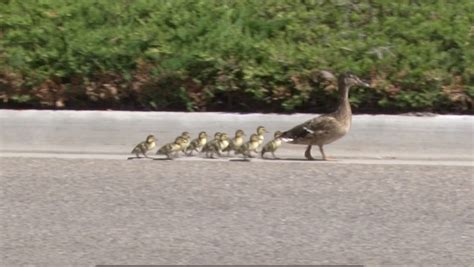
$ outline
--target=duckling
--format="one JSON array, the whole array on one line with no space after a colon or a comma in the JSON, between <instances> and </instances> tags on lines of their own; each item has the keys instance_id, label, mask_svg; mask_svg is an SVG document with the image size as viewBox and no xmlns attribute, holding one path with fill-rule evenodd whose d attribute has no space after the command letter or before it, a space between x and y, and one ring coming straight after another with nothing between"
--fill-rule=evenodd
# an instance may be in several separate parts
<instances>
[{"instance_id":1,"label":"duckling","mask_svg":"<svg viewBox=\"0 0 474 267\"><path fill-rule=\"evenodd\" d=\"M209 158L214 158L214 154L217 154L220 158L222 155L221 153L222 149L227 147L229 143L228 136L226 133L220 133L219 138L220 139L216 139L210 142L207 150L206 151L206 157Z\"/></svg>"},{"instance_id":2,"label":"duckling","mask_svg":"<svg viewBox=\"0 0 474 267\"><path fill-rule=\"evenodd\" d=\"M199 133L198 138L195 139L191 141L190 145L187 147L186 151L188 156L192 156L192 155L194 151L199 152L200 148L201 150L207 142L207 133L204 131L203 131Z\"/></svg>"},{"instance_id":3,"label":"duckling","mask_svg":"<svg viewBox=\"0 0 474 267\"><path fill-rule=\"evenodd\" d=\"M267 143L262 149L261 153L261 157L264 158L264 154L268 152L272 153L273 158L276 159L275 151L281 146L282 142L280 135L283 133L280 131L276 131L274 134L274 139Z\"/></svg>"},{"instance_id":4,"label":"duckling","mask_svg":"<svg viewBox=\"0 0 474 267\"><path fill-rule=\"evenodd\" d=\"M201 152L207 152L209 149L211 145L212 144L218 142L220 139L221 134L220 132L216 132L214 135L214 139L210 140L212 141L206 142L206 144L202 147Z\"/></svg>"},{"instance_id":5,"label":"duckling","mask_svg":"<svg viewBox=\"0 0 474 267\"><path fill-rule=\"evenodd\" d=\"M148 157L146 153L150 150L152 150L156 145L156 144L157 139L153 136L155 135L148 135L145 141L141 142L135 146L135 147L131 152L131 153L136 155L137 158L140 158L140 154L141 154L145 157L148 158Z\"/></svg>"},{"instance_id":6,"label":"duckling","mask_svg":"<svg viewBox=\"0 0 474 267\"><path fill-rule=\"evenodd\" d=\"M351 73L341 73L338 78L339 103L335 112L319 116L298 125L289 130L282 133L281 137L283 141L295 144L302 144L307 145L304 156L309 160L314 160L311 154L312 145L318 145L323 160L328 160L323 150L323 146L331 143L341 138L347 134L350 129L352 114L349 99L349 89L354 85L368 87L370 86Z\"/></svg>"},{"instance_id":7,"label":"duckling","mask_svg":"<svg viewBox=\"0 0 474 267\"><path fill-rule=\"evenodd\" d=\"M184 140L183 144L181 146L182 148L181 150L186 156L186 152L187 148L190 144L191 140L191 136L189 132L186 131L182 133L180 137L182 137Z\"/></svg>"},{"instance_id":8,"label":"duckling","mask_svg":"<svg viewBox=\"0 0 474 267\"><path fill-rule=\"evenodd\" d=\"M180 136L178 137L177 137L173 143L169 143L163 146L158 150L156 154L159 154L166 155L168 159L173 159L173 158L178 156L178 152L181 151L182 151L182 144L186 142L184 138Z\"/></svg>"},{"instance_id":9,"label":"duckling","mask_svg":"<svg viewBox=\"0 0 474 267\"><path fill-rule=\"evenodd\" d=\"M220 138L218 143L219 147L219 152L223 151L225 149L229 146L230 142L229 138L227 133L221 133Z\"/></svg>"},{"instance_id":10,"label":"duckling","mask_svg":"<svg viewBox=\"0 0 474 267\"><path fill-rule=\"evenodd\" d=\"M235 136L232 140L231 138L229 145L222 151L227 152L227 156L229 156L230 152L233 151L234 151L241 146L244 142L244 138L243 138L245 135L244 131L240 129L239 129L235 132Z\"/></svg>"},{"instance_id":11,"label":"duckling","mask_svg":"<svg viewBox=\"0 0 474 267\"><path fill-rule=\"evenodd\" d=\"M256 134L252 134L249 141L245 143L241 146L235 151L235 154L242 154L246 160L247 156L248 157L252 158L251 152L259 153L257 151L257 149L259 145L259 136Z\"/></svg>"},{"instance_id":12,"label":"duckling","mask_svg":"<svg viewBox=\"0 0 474 267\"><path fill-rule=\"evenodd\" d=\"M264 139L264 134L268 132L263 126L259 126L260 127L257 127L256 133L257 133L259 140L259 145L258 143L259 148L263 143Z\"/></svg>"}]
</instances>

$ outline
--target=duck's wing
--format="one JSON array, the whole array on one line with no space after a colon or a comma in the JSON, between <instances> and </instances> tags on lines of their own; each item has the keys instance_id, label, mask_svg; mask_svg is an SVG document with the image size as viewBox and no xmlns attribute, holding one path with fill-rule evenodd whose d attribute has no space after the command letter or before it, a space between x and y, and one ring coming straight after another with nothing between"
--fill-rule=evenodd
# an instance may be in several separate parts
<instances>
[{"instance_id":1,"label":"duck's wing","mask_svg":"<svg viewBox=\"0 0 474 267\"><path fill-rule=\"evenodd\" d=\"M226 147L221 151L226 152L230 151L235 150L236 147L235 142L236 144L236 139L234 138L232 139L230 139L229 142L228 146Z\"/></svg>"},{"instance_id":2,"label":"duck's wing","mask_svg":"<svg viewBox=\"0 0 474 267\"><path fill-rule=\"evenodd\" d=\"M250 143L251 142L247 142L243 144L235 149L235 153L236 155L238 154L242 154L247 150L248 150Z\"/></svg>"},{"instance_id":3,"label":"duck's wing","mask_svg":"<svg viewBox=\"0 0 474 267\"><path fill-rule=\"evenodd\" d=\"M320 135L324 135L332 130L340 124L335 118L331 116L327 116L323 115L312 119L305 122L296 126L289 130L284 132L281 136L282 140L286 142L295 142L293 143L301 142L306 140L315 138L315 137Z\"/></svg>"},{"instance_id":4,"label":"duck's wing","mask_svg":"<svg viewBox=\"0 0 474 267\"><path fill-rule=\"evenodd\" d=\"M272 150L273 146L273 140L272 140L268 142L262 147L262 152L267 152Z\"/></svg>"},{"instance_id":5,"label":"duck's wing","mask_svg":"<svg viewBox=\"0 0 474 267\"><path fill-rule=\"evenodd\" d=\"M132 154L139 153L144 153L144 150L145 142L140 142L142 143L137 144L131 152Z\"/></svg>"},{"instance_id":6,"label":"duck's wing","mask_svg":"<svg viewBox=\"0 0 474 267\"><path fill-rule=\"evenodd\" d=\"M156 154L164 154L169 153L171 146L171 144L166 144L164 145L158 150Z\"/></svg>"}]
</instances>

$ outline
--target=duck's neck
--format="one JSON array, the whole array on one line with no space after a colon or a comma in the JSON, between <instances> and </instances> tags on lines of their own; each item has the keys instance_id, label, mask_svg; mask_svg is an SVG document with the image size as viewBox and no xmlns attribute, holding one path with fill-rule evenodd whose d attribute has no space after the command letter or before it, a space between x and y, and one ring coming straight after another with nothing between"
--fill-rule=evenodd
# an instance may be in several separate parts
<instances>
[{"instance_id":1,"label":"duck's neck","mask_svg":"<svg viewBox=\"0 0 474 267\"><path fill-rule=\"evenodd\" d=\"M350 123L351 119L352 111L351 113L351 108L349 100L349 92L350 86L346 84L343 81L339 81L338 87L339 89L339 99L338 108L335 113L335 115L337 119L346 120Z\"/></svg>"}]
</instances>

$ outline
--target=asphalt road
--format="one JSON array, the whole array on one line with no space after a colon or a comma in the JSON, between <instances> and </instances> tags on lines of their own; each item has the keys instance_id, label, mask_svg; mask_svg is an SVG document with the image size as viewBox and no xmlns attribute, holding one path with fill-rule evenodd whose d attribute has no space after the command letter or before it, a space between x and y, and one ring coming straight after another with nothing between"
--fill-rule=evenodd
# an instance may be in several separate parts
<instances>
[{"instance_id":1,"label":"asphalt road","mask_svg":"<svg viewBox=\"0 0 474 267\"><path fill-rule=\"evenodd\" d=\"M91 266L97 264L335 264L457 266L469 266L474 260L471 248L474 235L473 168L468 166L375 165L296 161L257 161L245 162L217 160L213 161L187 160L164 161L158 160L125 160L17 158L2 157L0 162L1 176L1 209L0 253L2 266L23 266L29 264L44 266Z\"/></svg>"},{"instance_id":2,"label":"asphalt road","mask_svg":"<svg viewBox=\"0 0 474 267\"><path fill-rule=\"evenodd\" d=\"M160 145L171 140L183 130L196 134L199 130L232 132L239 127L250 133L259 125L265 125L270 131L285 129L314 116L310 114L279 115L275 114L251 114L126 112L22 111L0 110L0 266L92 266L98 264L333 264L470 266L474 260L471 249L474 238L474 128L474 116L354 116L352 131L341 140L326 147L326 153L338 160L329 162L307 161L303 158L304 146L285 145L276 152L281 160L253 159L247 162L227 158L212 160L196 157L173 160L126 160L132 147L151 132L158 137ZM314 148L314 156L320 156Z\"/></svg>"}]
</instances>

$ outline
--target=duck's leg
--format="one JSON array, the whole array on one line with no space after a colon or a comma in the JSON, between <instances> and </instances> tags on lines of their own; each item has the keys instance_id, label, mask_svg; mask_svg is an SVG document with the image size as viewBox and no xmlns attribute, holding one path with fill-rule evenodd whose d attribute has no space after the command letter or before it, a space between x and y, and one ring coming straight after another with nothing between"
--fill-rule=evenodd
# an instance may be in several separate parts
<instances>
[{"instance_id":1,"label":"duck's leg","mask_svg":"<svg viewBox=\"0 0 474 267\"><path fill-rule=\"evenodd\" d=\"M260 152L262 151L258 152L257 149L254 149L253 153L254 151L256 155L257 154L258 157L258 153L262 153ZM263 149L262 148L262 150L263 150ZM256 157L256 156L255 155L255 157ZM253 158L254 158L254 157L253 156Z\"/></svg>"},{"instance_id":2,"label":"duck's leg","mask_svg":"<svg viewBox=\"0 0 474 267\"><path fill-rule=\"evenodd\" d=\"M327 160L328 160L324 152L323 146L321 145L319 145L319 147L322 157L322 159L326 161Z\"/></svg>"},{"instance_id":3,"label":"duck's leg","mask_svg":"<svg viewBox=\"0 0 474 267\"><path fill-rule=\"evenodd\" d=\"M312 145L308 145L308 146L305 152L305 157L309 160L314 160L314 159L311 154L311 151Z\"/></svg>"},{"instance_id":4,"label":"duck's leg","mask_svg":"<svg viewBox=\"0 0 474 267\"><path fill-rule=\"evenodd\" d=\"M278 159L278 157L276 156L274 151L270 152L272 153L273 159Z\"/></svg>"}]
</instances>

